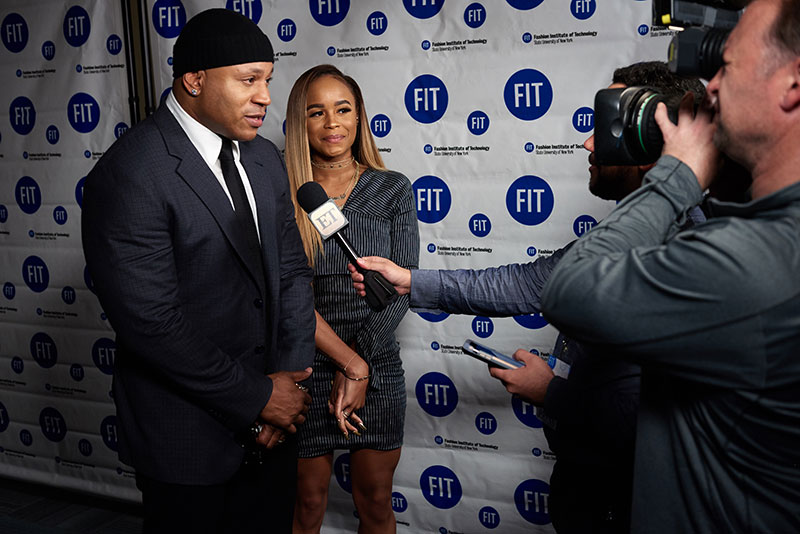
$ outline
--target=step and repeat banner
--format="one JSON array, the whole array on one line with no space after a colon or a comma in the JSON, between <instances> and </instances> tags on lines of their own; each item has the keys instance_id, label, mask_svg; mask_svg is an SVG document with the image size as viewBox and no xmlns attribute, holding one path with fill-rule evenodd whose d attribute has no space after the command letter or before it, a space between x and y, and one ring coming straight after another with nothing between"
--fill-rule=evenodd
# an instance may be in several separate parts
<instances>
[{"instance_id":1,"label":"step and repeat banner","mask_svg":"<svg viewBox=\"0 0 800 534\"><path fill-rule=\"evenodd\" d=\"M421 268L481 268L545 257L594 226L614 205L588 194L588 153L581 145L592 132L594 92L609 85L613 69L638 61L665 58L670 31L650 27L650 0L303 0L145 0L157 99L165 97L171 85L171 46L188 18L209 7L226 7L250 17L271 38L276 54L271 103L261 134L283 148L286 101L294 79L311 66L330 62L357 80L363 89L371 128L388 168L404 173L413 184L421 236ZM114 340L86 278L79 236L81 181L99 155L128 127L127 98L118 8L114 1L53 2L20 0L2 9L0 65L5 71L0 121L0 233L3 294L0 298L0 473L57 483L136 500L129 470L116 461L114 411L109 392ZM518 347L549 355L557 334L541 315L495 318L410 312L399 328L408 397L405 444L394 482L393 504L400 532L550 532L548 481L554 459L532 406L509 395L479 362L461 354L460 345L470 337L510 354ZM336 453L324 533L355 532L358 520L351 500L348 453Z\"/></svg>"}]
</instances>

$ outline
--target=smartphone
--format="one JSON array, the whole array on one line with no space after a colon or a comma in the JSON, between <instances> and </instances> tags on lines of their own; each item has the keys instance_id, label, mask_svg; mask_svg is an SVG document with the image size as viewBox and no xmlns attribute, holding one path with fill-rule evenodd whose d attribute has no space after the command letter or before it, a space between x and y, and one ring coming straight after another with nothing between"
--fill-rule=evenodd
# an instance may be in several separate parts
<instances>
[{"instance_id":1,"label":"smartphone","mask_svg":"<svg viewBox=\"0 0 800 534\"><path fill-rule=\"evenodd\" d=\"M516 369L524 366L524 363L516 360L489 347L480 344L468 338L461 347L463 352L492 366L507 369Z\"/></svg>"}]
</instances>

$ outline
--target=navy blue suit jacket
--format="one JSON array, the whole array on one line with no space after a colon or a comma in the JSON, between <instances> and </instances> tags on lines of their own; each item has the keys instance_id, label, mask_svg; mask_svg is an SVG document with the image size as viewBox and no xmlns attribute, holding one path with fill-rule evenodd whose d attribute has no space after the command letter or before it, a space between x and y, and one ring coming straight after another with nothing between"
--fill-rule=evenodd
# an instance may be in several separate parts
<instances>
[{"instance_id":1,"label":"navy blue suit jacket","mask_svg":"<svg viewBox=\"0 0 800 534\"><path fill-rule=\"evenodd\" d=\"M238 229L233 210L223 188L164 104L155 113L122 136L97 163L85 181L82 226L84 252L96 293L116 333L117 350L114 369L113 392L117 409L120 459L142 474L165 482L183 484L209 484L227 481L239 467L243 452L235 437L256 419L272 393L272 382L264 375L280 370L302 370L313 363L315 325L311 276L294 218L285 167L276 146L261 137L240 144L241 160L251 183L257 207L264 271L248 256L245 238Z\"/></svg>"}]
</instances>

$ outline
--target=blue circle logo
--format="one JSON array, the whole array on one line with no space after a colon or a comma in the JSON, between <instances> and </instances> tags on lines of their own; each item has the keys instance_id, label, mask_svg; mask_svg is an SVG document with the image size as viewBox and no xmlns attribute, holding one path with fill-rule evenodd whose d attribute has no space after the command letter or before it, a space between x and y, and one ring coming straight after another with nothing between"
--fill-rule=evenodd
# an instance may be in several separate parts
<instances>
[{"instance_id":1,"label":"blue circle logo","mask_svg":"<svg viewBox=\"0 0 800 534\"><path fill-rule=\"evenodd\" d=\"M508 211L512 218L521 224L528 226L534 226L542 223L551 215L554 205L554 196L552 190L547 182L538 176L526 175L515 180L508 189L506 197L506 203Z\"/></svg>"},{"instance_id":2,"label":"blue circle logo","mask_svg":"<svg viewBox=\"0 0 800 534\"><path fill-rule=\"evenodd\" d=\"M525 32L524 34L523 32L522 38L521 38L524 43L530 43L532 40L532 34L529 32Z\"/></svg>"},{"instance_id":3,"label":"blue circle logo","mask_svg":"<svg viewBox=\"0 0 800 534\"><path fill-rule=\"evenodd\" d=\"M532 455L535 457L541 457L542 453L542 451L540 448L536 447L534 447L531 451Z\"/></svg>"},{"instance_id":4,"label":"blue circle logo","mask_svg":"<svg viewBox=\"0 0 800 534\"><path fill-rule=\"evenodd\" d=\"M549 509L549 485L543 481L534 479L530 479L521 483L516 489L514 495L514 499L516 507L520 515L527 521L533 524L540 525L544 525L550 523Z\"/></svg>"},{"instance_id":5,"label":"blue circle logo","mask_svg":"<svg viewBox=\"0 0 800 534\"><path fill-rule=\"evenodd\" d=\"M294 39L297 33L297 28L296 23L291 19L287 18L280 21L277 27L277 34L280 40L284 42L289 42Z\"/></svg>"},{"instance_id":6,"label":"blue circle logo","mask_svg":"<svg viewBox=\"0 0 800 534\"><path fill-rule=\"evenodd\" d=\"M53 212L53 218L56 223L60 225L64 225L67 221L68 215L66 209L62 206L57 206Z\"/></svg>"},{"instance_id":7,"label":"blue circle logo","mask_svg":"<svg viewBox=\"0 0 800 534\"><path fill-rule=\"evenodd\" d=\"M521 10L529 10L534 8L540 5L544 0L506 0L510 6L516 9Z\"/></svg>"},{"instance_id":8,"label":"blue circle logo","mask_svg":"<svg viewBox=\"0 0 800 534\"><path fill-rule=\"evenodd\" d=\"M485 237L489 235L492 227L490 219L485 214L479 213L475 213L470 219L468 223L469 229L472 234L477 237Z\"/></svg>"},{"instance_id":9,"label":"blue circle logo","mask_svg":"<svg viewBox=\"0 0 800 534\"><path fill-rule=\"evenodd\" d=\"M50 125L46 130L45 135L47 142L53 145L57 144L60 138L60 133L58 129L55 125Z\"/></svg>"},{"instance_id":10,"label":"blue circle logo","mask_svg":"<svg viewBox=\"0 0 800 534\"><path fill-rule=\"evenodd\" d=\"M402 513L408 509L408 501L402 493L394 491L396 492L392 492L392 508L395 513Z\"/></svg>"},{"instance_id":11,"label":"blue circle logo","mask_svg":"<svg viewBox=\"0 0 800 534\"><path fill-rule=\"evenodd\" d=\"M388 20L385 14L379 11L375 11L368 16L366 23L367 30L373 35L378 36L383 34L386 30L388 26Z\"/></svg>"},{"instance_id":12,"label":"blue circle logo","mask_svg":"<svg viewBox=\"0 0 800 534\"><path fill-rule=\"evenodd\" d=\"M431 47L431 42L428 40L423 40L421 43L421 48L426 51L430 49Z\"/></svg>"},{"instance_id":13,"label":"blue circle logo","mask_svg":"<svg viewBox=\"0 0 800 534\"><path fill-rule=\"evenodd\" d=\"M433 146L429 144L425 144L427 145L424 145L423 150L425 154L431 154L433 151Z\"/></svg>"},{"instance_id":14,"label":"blue circle logo","mask_svg":"<svg viewBox=\"0 0 800 534\"><path fill-rule=\"evenodd\" d=\"M27 214L33 214L40 208L42 200L41 191L36 181L31 176L24 176L18 180L15 189L15 199L21 211Z\"/></svg>"},{"instance_id":15,"label":"blue circle logo","mask_svg":"<svg viewBox=\"0 0 800 534\"><path fill-rule=\"evenodd\" d=\"M467 126L469 131L474 135L482 135L488 130L490 123L489 116L484 112L479 110L475 110L467 117Z\"/></svg>"},{"instance_id":16,"label":"blue circle logo","mask_svg":"<svg viewBox=\"0 0 800 534\"><path fill-rule=\"evenodd\" d=\"M486 19L486 10L482 4L476 2L467 6L464 12L464 20L467 26L474 29L483 25Z\"/></svg>"},{"instance_id":17,"label":"blue circle logo","mask_svg":"<svg viewBox=\"0 0 800 534\"><path fill-rule=\"evenodd\" d=\"M111 34L108 38L106 42L106 47L108 52L112 55L117 55L121 52L122 48L122 40L119 36L115 34Z\"/></svg>"},{"instance_id":18,"label":"blue circle logo","mask_svg":"<svg viewBox=\"0 0 800 534\"><path fill-rule=\"evenodd\" d=\"M58 355L57 346L51 337L41 331L32 336L30 343L30 351L34 361L43 368L51 368L57 363Z\"/></svg>"},{"instance_id":19,"label":"blue circle logo","mask_svg":"<svg viewBox=\"0 0 800 534\"><path fill-rule=\"evenodd\" d=\"M106 375L112 375L116 348L115 341L108 338L99 338L94 344L92 348L92 358L97 368Z\"/></svg>"},{"instance_id":20,"label":"blue circle logo","mask_svg":"<svg viewBox=\"0 0 800 534\"><path fill-rule=\"evenodd\" d=\"M75 190L75 196L77 204L82 208L83 195L83 191L86 178L84 175L77 183Z\"/></svg>"},{"instance_id":21,"label":"blue circle logo","mask_svg":"<svg viewBox=\"0 0 800 534\"><path fill-rule=\"evenodd\" d=\"M21 430L19 435L20 441L24 446L28 446L32 445L33 441L33 437L30 431L26 429Z\"/></svg>"},{"instance_id":22,"label":"blue circle logo","mask_svg":"<svg viewBox=\"0 0 800 534\"><path fill-rule=\"evenodd\" d=\"M435 244L433 243L429 243L426 248L429 253L433 253L436 252L437 248Z\"/></svg>"},{"instance_id":23,"label":"blue circle logo","mask_svg":"<svg viewBox=\"0 0 800 534\"><path fill-rule=\"evenodd\" d=\"M7 410L5 406L0 402L0 432L4 432L8 427L10 422Z\"/></svg>"},{"instance_id":24,"label":"blue circle logo","mask_svg":"<svg viewBox=\"0 0 800 534\"><path fill-rule=\"evenodd\" d=\"M114 134L116 139L118 139L125 133L126 133L129 128L129 126L124 122L119 122L114 128Z\"/></svg>"},{"instance_id":25,"label":"blue circle logo","mask_svg":"<svg viewBox=\"0 0 800 534\"><path fill-rule=\"evenodd\" d=\"M526 426L537 429L542 427L543 425L541 421L535 414L535 409L533 405L515 395L512 398L512 409L518 420Z\"/></svg>"},{"instance_id":26,"label":"blue circle logo","mask_svg":"<svg viewBox=\"0 0 800 534\"><path fill-rule=\"evenodd\" d=\"M3 295L9 300L13 300L15 296L16 290L15 285L10 282L6 282L3 287Z\"/></svg>"},{"instance_id":27,"label":"blue circle logo","mask_svg":"<svg viewBox=\"0 0 800 534\"><path fill-rule=\"evenodd\" d=\"M521 326L528 329L540 329L547 325L548 323L541 313L534 313L536 314L524 315L517 315L512 318Z\"/></svg>"},{"instance_id":28,"label":"blue circle logo","mask_svg":"<svg viewBox=\"0 0 800 534\"><path fill-rule=\"evenodd\" d=\"M524 146L524 150L529 153L532 153L535 149L535 144L531 142L527 142Z\"/></svg>"},{"instance_id":29,"label":"blue circle logo","mask_svg":"<svg viewBox=\"0 0 800 534\"><path fill-rule=\"evenodd\" d=\"M420 488L425 499L433 506L440 509L448 509L452 508L460 501L462 494L462 488L459 480L455 473L447 467L440 465L435 465L429 467L423 471L420 477Z\"/></svg>"},{"instance_id":30,"label":"blue circle logo","mask_svg":"<svg viewBox=\"0 0 800 534\"><path fill-rule=\"evenodd\" d=\"M153 4L152 17L153 26L158 34L164 38L176 38L180 33L187 20L186 10L180 0L158 0Z\"/></svg>"},{"instance_id":31,"label":"blue circle logo","mask_svg":"<svg viewBox=\"0 0 800 534\"><path fill-rule=\"evenodd\" d=\"M24 18L19 13L9 13L3 20L0 30L3 44L11 53L18 53L22 51L27 44L29 36L29 32L27 24Z\"/></svg>"},{"instance_id":32,"label":"blue circle logo","mask_svg":"<svg viewBox=\"0 0 800 534\"><path fill-rule=\"evenodd\" d=\"M352 494L352 480L350 472L350 457L349 453L343 453L335 460L333 468L336 480L340 487L345 491Z\"/></svg>"},{"instance_id":33,"label":"blue circle logo","mask_svg":"<svg viewBox=\"0 0 800 534\"><path fill-rule=\"evenodd\" d=\"M595 0L571 0L570 5L570 9L573 16L574 17L579 20L585 20L590 18L596 11L596 4Z\"/></svg>"},{"instance_id":34,"label":"blue circle logo","mask_svg":"<svg viewBox=\"0 0 800 534\"><path fill-rule=\"evenodd\" d=\"M75 303L76 299L76 292L74 288L70 286L65 286L62 290L61 295L63 300L66 304L71 305Z\"/></svg>"},{"instance_id":35,"label":"blue circle logo","mask_svg":"<svg viewBox=\"0 0 800 534\"><path fill-rule=\"evenodd\" d=\"M454 384L446 375L438 372L429 372L419 378L415 387L415 391L418 403L423 410L430 415L436 417L444 417L449 415L455 410L458 403L458 393Z\"/></svg>"},{"instance_id":36,"label":"blue circle logo","mask_svg":"<svg viewBox=\"0 0 800 534\"><path fill-rule=\"evenodd\" d=\"M594 118L594 109L587 107L581 107L575 111L572 117L572 124L575 129L576 130L581 133L587 133L593 130L594 126L593 120Z\"/></svg>"},{"instance_id":37,"label":"blue circle logo","mask_svg":"<svg viewBox=\"0 0 800 534\"><path fill-rule=\"evenodd\" d=\"M442 322L450 316L450 314L445 312L434 313L432 312L418 312L418 315L425 320L432 323Z\"/></svg>"},{"instance_id":38,"label":"blue circle logo","mask_svg":"<svg viewBox=\"0 0 800 534\"><path fill-rule=\"evenodd\" d=\"M553 96L553 89L547 77L539 71L534 69L522 69L513 74L505 84L503 96L507 108L517 119L529 121L538 119L546 114L552 104Z\"/></svg>"},{"instance_id":39,"label":"blue circle logo","mask_svg":"<svg viewBox=\"0 0 800 534\"><path fill-rule=\"evenodd\" d=\"M638 34L642 36L648 35L649 31L649 26L646 24L641 24L637 29Z\"/></svg>"},{"instance_id":40,"label":"blue circle logo","mask_svg":"<svg viewBox=\"0 0 800 534\"><path fill-rule=\"evenodd\" d=\"M573 231L576 236L580 237L587 232L593 228L597 223L596 219L589 215L582 215L577 217L573 223Z\"/></svg>"},{"instance_id":41,"label":"blue circle logo","mask_svg":"<svg viewBox=\"0 0 800 534\"><path fill-rule=\"evenodd\" d=\"M492 414L488 412L481 412L476 416L475 421L475 425L477 430L482 434L487 435L491 435L496 431L498 426L496 418Z\"/></svg>"},{"instance_id":42,"label":"blue circle logo","mask_svg":"<svg viewBox=\"0 0 800 534\"><path fill-rule=\"evenodd\" d=\"M14 356L11 361L11 367L13 371L17 374L21 374L24 370L24 361L18 356Z\"/></svg>"},{"instance_id":43,"label":"blue circle logo","mask_svg":"<svg viewBox=\"0 0 800 534\"><path fill-rule=\"evenodd\" d=\"M445 182L436 176L427 175L419 178L413 183L413 190L416 203L417 214L419 221L431 224L441 222L447 215L451 207L452 199L450 191Z\"/></svg>"},{"instance_id":44,"label":"blue circle logo","mask_svg":"<svg viewBox=\"0 0 800 534\"><path fill-rule=\"evenodd\" d=\"M91 442L86 439L81 439L78 443L78 449L81 455L85 457L91 456L93 449Z\"/></svg>"},{"instance_id":45,"label":"blue circle logo","mask_svg":"<svg viewBox=\"0 0 800 534\"><path fill-rule=\"evenodd\" d=\"M499 514L496 509L490 506L485 506L479 510L478 515L479 522L487 529L493 529L499 526L500 522L500 518Z\"/></svg>"},{"instance_id":46,"label":"blue circle logo","mask_svg":"<svg viewBox=\"0 0 800 534\"><path fill-rule=\"evenodd\" d=\"M91 29L91 24L89 16L85 9L81 6L75 5L68 10L64 18L63 27L64 36L68 44L74 47L79 47L84 44L88 40Z\"/></svg>"},{"instance_id":47,"label":"blue circle logo","mask_svg":"<svg viewBox=\"0 0 800 534\"><path fill-rule=\"evenodd\" d=\"M109 415L102 420L101 424L100 431L104 444L111 450L115 452L118 450L118 442L117 423L115 415Z\"/></svg>"},{"instance_id":48,"label":"blue circle logo","mask_svg":"<svg viewBox=\"0 0 800 534\"><path fill-rule=\"evenodd\" d=\"M42 44L41 51L42 55L45 60L50 61L55 58L55 44L51 41L47 41Z\"/></svg>"},{"instance_id":49,"label":"blue circle logo","mask_svg":"<svg viewBox=\"0 0 800 534\"><path fill-rule=\"evenodd\" d=\"M229 10L237 12L253 21L256 25L260 21L263 9L261 0L227 0L226 7Z\"/></svg>"},{"instance_id":50,"label":"blue circle logo","mask_svg":"<svg viewBox=\"0 0 800 534\"><path fill-rule=\"evenodd\" d=\"M47 289L49 282L49 271L44 261L39 256L29 256L24 261L22 267L22 275L26 284L33 292L40 293Z\"/></svg>"},{"instance_id":51,"label":"blue circle logo","mask_svg":"<svg viewBox=\"0 0 800 534\"><path fill-rule=\"evenodd\" d=\"M78 382L82 381L85 376L85 371L82 365L76 363L71 365L70 370L70 375L72 379Z\"/></svg>"},{"instance_id":52,"label":"blue circle logo","mask_svg":"<svg viewBox=\"0 0 800 534\"><path fill-rule=\"evenodd\" d=\"M392 126L391 119L390 121L389 117L383 114L376 114L370 122L370 128L372 133L375 137L382 138L386 136L390 133Z\"/></svg>"},{"instance_id":53,"label":"blue circle logo","mask_svg":"<svg viewBox=\"0 0 800 534\"><path fill-rule=\"evenodd\" d=\"M73 95L68 102L67 111L68 120L73 128L80 133L89 133L97 127L100 117L100 108L96 100L90 95L86 93L80 92Z\"/></svg>"},{"instance_id":54,"label":"blue circle logo","mask_svg":"<svg viewBox=\"0 0 800 534\"><path fill-rule=\"evenodd\" d=\"M88 267L89 266L85 266L84 269L84 281L87 288L93 292L94 292L94 289L93 282L89 274Z\"/></svg>"},{"instance_id":55,"label":"blue circle logo","mask_svg":"<svg viewBox=\"0 0 800 534\"><path fill-rule=\"evenodd\" d=\"M59 442L63 440L66 435L67 429L66 422L61 414L55 408L49 407L45 407L40 413L39 418L39 422L42 432L47 439L53 442Z\"/></svg>"},{"instance_id":56,"label":"blue circle logo","mask_svg":"<svg viewBox=\"0 0 800 534\"><path fill-rule=\"evenodd\" d=\"M445 0L403 0L403 4L407 12L413 17L420 19L427 19L437 15L442 10Z\"/></svg>"},{"instance_id":57,"label":"blue circle logo","mask_svg":"<svg viewBox=\"0 0 800 534\"><path fill-rule=\"evenodd\" d=\"M438 342L437 341L433 341L430 346L432 350L437 351L440 349L440 346Z\"/></svg>"},{"instance_id":58,"label":"blue circle logo","mask_svg":"<svg viewBox=\"0 0 800 534\"><path fill-rule=\"evenodd\" d=\"M442 118L447 108L449 100L447 89L443 82L435 76L430 74L425 74L417 77L409 83L406 89L404 98L406 108L410 116L416 121L427 124L435 122Z\"/></svg>"},{"instance_id":59,"label":"blue circle logo","mask_svg":"<svg viewBox=\"0 0 800 534\"><path fill-rule=\"evenodd\" d=\"M35 125L36 113L34 105L30 99L24 96L21 96L14 99L10 105L9 112L10 122L13 130L20 135L26 135L30 133Z\"/></svg>"},{"instance_id":60,"label":"blue circle logo","mask_svg":"<svg viewBox=\"0 0 800 534\"><path fill-rule=\"evenodd\" d=\"M331 46L327 48L327 54L332 57L333 56L336 54L336 48L332 46Z\"/></svg>"},{"instance_id":61,"label":"blue circle logo","mask_svg":"<svg viewBox=\"0 0 800 534\"><path fill-rule=\"evenodd\" d=\"M491 336L494 329L493 322L490 318L481 316L476 316L472 321L471 325L473 333L480 338L487 338Z\"/></svg>"},{"instance_id":62,"label":"blue circle logo","mask_svg":"<svg viewBox=\"0 0 800 534\"><path fill-rule=\"evenodd\" d=\"M347 16L350 6L350 0L309 0L309 7L311 15L316 22L323 26L334 26L342 22Z\"/></svg>"}]
</instances>

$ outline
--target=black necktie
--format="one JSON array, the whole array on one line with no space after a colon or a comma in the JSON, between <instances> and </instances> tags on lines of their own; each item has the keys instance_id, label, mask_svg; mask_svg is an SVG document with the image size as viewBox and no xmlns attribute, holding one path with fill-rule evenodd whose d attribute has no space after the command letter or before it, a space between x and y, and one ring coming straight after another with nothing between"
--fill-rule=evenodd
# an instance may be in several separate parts
<instances>
[{"instance_id":1,"label":"black necktie","mask_svg":"<svg viewBox=\"0 0 800 534\"><path fill-rule=\"evenodd\" d=\"M222 171L226 185L233 201L236 219L245 236L253 260L263 269L260 244L251 208L240 176L235 164L232 149L232 141L222 136L222 146L219 157Z\"/></svg>"}]
</instances>

